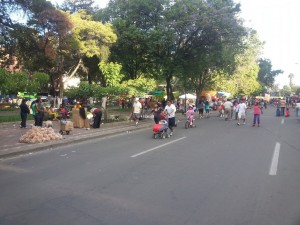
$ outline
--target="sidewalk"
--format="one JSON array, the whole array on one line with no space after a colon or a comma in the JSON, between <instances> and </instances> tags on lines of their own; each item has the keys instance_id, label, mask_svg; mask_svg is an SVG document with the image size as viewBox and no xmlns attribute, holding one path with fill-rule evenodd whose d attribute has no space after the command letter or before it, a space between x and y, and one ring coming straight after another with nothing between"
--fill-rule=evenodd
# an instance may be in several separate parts
<instances>
[{"instance_id":1,"label":"sidewalk","mask_svg":"<svg viewBox=\"0 0 300 225\"><path fill-rule=\"evenodd\" d=\"M33 144L21 143L19 141L20 137L27 132L30 128L24 129L19 127L19 122L0 123L0 158L5 158L37 151L39 151L66 145L77 143L88 140L126 132L143 129L150 129L153 125L153 119L146 119L139 122L139 127L136 127L134 122L130 121L124 121L101 124L100 129L93 129L87 130L84 128L75 128L71 131L69 135L63 134L63 138L59 140ZM60 131L60 126L59 121L53 121L53 128L56 134ZM27 125L29 128L34 121L27 121Z\"/></svg>"},{"instance_id":2,"label":"sidewalk","mask_svg":"<svg viewBox=\"0 0 300 225\"><path fill-rule=\"evenodd\" d=\"M58 147L65 145L69 145L80 142L112 135L124 133L144 129L149 129L150 132L152 132L152 127L154 123L153 119L146 118L146 119L140 121L139 125L136 127L134 121L124 121L101 124L100 129L93 129L87 130L84 128L75 128L71 131L69 135L63 134L63 138L60 140L32 144L22 143L19 142L20 137L27 132L30 128L24 129L19 127L20 122L16 122L0 123L0 159L33 152L45 150ZM59 121L53 121L53 128L56 134L60 131L60 126ZM185 116L180 113L176 113L176 121L185 120ZM35 121L27 121L27 126L30 127Z\"/></svg>"}]
</instances>

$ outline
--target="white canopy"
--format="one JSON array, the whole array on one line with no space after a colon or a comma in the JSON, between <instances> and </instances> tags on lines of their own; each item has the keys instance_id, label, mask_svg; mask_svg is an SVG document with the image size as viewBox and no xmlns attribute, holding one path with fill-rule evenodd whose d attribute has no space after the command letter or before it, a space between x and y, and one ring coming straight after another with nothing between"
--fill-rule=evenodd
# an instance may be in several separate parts
<instances>
[{"instance_id":1,"label":"white canopy","mask_svg":"<svg viewBox=\"0 0 300 225\"><path fill-rule=\"evenodd\" d=\"M181 99L196 99L196 96L191 94L186 93L188 94L184 94L178 97Z\"/></svg>"}]
</instances>

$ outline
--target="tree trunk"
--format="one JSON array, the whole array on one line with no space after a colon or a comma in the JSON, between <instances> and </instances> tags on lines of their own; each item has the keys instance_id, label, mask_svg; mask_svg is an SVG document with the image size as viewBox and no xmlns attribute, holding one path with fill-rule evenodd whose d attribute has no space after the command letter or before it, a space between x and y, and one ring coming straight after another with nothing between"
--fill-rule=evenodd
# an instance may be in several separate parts
<instances>
[{"instance_id":1,"label":"tree trunk","mask_svg":"<svg viewBox=\"0 0 300 225\"><path fill-rule=\"evenodd\" d=\"M59 97L62 98L63 98L64 90L64 86L63 77L61 73L60 72L59 79Z\"/></svg>"},{"instance_id":2,"label":"tree trunk","mask_svg":"<svg viewBox=\"0 0 300 225\"><path fill-rule=\"evenodd\" d=\"M104 119L105 121L109 118L106 117L108 117L107 106L106 108L107 102L107 96L103 96L105 97L102 97L102 107L104 110L103 115L104 113Z\"/></svg>"},{"instance_id":3,"label":"tree trunk","mask_svg":"<svg viewBox=\"0 0 300 225\"><path fill-rule=\"evenodd\" d=\"M168 75L166 79L166 83L167 99L170 100L174 100L174 96L172 92L171 77L173 76L169 75Z\"/></svg>"}]
</instances>

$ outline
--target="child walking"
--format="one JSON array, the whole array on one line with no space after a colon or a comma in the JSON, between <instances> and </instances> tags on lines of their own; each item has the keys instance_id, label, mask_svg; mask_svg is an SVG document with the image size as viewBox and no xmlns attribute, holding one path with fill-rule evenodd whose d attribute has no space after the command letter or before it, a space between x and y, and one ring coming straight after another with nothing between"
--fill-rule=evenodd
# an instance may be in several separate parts
<instances>
[{"instance_id":1,"label":"child walking","mask_svg":"<svg viewBox=\"0 0 300 225\"><path fill-rule=\"evenodd\" d=\"M254 116L253 121L253 126L252 124L253 128L256 124L257 121L257 125L259 128L260 124L260 116L262 113L261 108L258 102L255 102L255 104L253 108L253 112Z\"/></svg>"}]
</instances>

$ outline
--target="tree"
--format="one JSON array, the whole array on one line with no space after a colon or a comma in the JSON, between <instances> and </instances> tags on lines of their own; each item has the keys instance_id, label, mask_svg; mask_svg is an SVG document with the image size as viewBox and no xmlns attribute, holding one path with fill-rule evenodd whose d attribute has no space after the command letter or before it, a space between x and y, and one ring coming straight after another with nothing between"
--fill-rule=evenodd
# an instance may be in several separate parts
<instances>
[{"instance_id":1,"label":"tree","mask_svg":"<svg viewBox=\"0 0 300 225\"><path fill-rule=\"evenodd\" d=\"M289 81L290 79L289 83L290 87L294 86L294 77L295 77L293 73L291 73L288 75Z\"/></svg>"},{"instance_id":2,"label":"tree","mask_svg":"<svg viewBox=\"0 0 300 225\"><path fill-rule=\"evenodd\" d=\"M10 75L5 69L1 68L0 69L0 90L1 94L10 94L10 87L9 83Z\"/></svg>"},{"instance_id":3,"label":"tree","mask_svg":"<svg viewBox=\"0 0 300 225\"><path fill-rule=\"evenodd\" d=\"M300 86L293 86L291 87L292 93L293 93L299 96L300 96Z\"/></svg>"},{"instance_id":4,"label":"tree","mask_svg":"<svg viewBox=\"0 0 300 225\"><path fill-rule=\"evenodd\" d=\"M9 94L16 94L19 92L42 92L48 89L47 88L47 87L49 79L49 75L44 73L35 73L31 75L26 72L22 71L17 73L11 74L6 71L5 70L0 68L0 90L2 93Z\"/></svg>"},{"instance_id":5,"label":"tree","mask_svg":"<svg viewBox=\"0 0 300 225\"><path fill-rule=\"evenodd\" d=\"M92 14L96 9L97 11L97 7L94 6L94 0L65 0L63 3L61 8L62 10L70 12L72 14L81 10L85 10L86 11L90 14Z\"/></svg>"},{"instance_id":6,"label":"tree","mask_svg":"<svg viewBox=\"0 0 300 225\"><path fill-rule=\"evenodd\" d=\"M284 96L290 96L291 94L291 87L288 85L284 85L281 91L281 95Z\"/></svg>"},{"instance_id":7,"label":"tree","mask_svg":"<svg viewBox=\"0 0 300 225\"><path fill-rule=\"evenodd\" d=\"M183 80L187 80L183 74L189 73L191 78L200 74L206 80L200 84L205 87L211 79L212 71L218 67L223 70L228 69L234 60L234 55L238 52L242 45L242 38L246 33L236 16L239 11L239 5L234 4L231 0L222 2L215 0L207 2L199 0L193 1L184 0L176 1L159 0L155 1L147 0L143 1L139 0L133 0L129 2L118 0L110 1L107 11L103 10L100 13L105 21L112 21L117 30L120 35L116 44L116 48L112 48L112 55L111 59L117 61L123 65L123 72L127 78L136 78L140 76L152 77L165 80L168 98L173 98L172 93L172 82L174 78L180 76Z\"/></svg>"},{"instance_id":8,"label":"tree","mask_svg":"<svg viewBox=\"0 0 300 225\"><path fill-rule=\"evenodd\" d=\"M230 93L234 96L242 96L257 95L261 93L262 89L260 84L257 79L258 75L259 67L257 63L262 45L257 36L257 33L253 31L249 35L244 41L245 43L244 49L242 53L238 54L235 58L235 62L236 66L234 71L231 76L225 73L223 75L222 73L217 75L216 79L214 79L215 83L213 90L225 91Z\"/></svg>"},{"instance_id":9,"label":"tree","mask_svg":"<svg viewBox=\"0 0 300 225\"><path fill-rule=\"evenodd\" d=\"M95 75L100 74L99 70L95 72L96 66L100 62L108 61L107 60L110 53L110 48L112 44L116 41L117 37L113 31L110 23L102 24L101 22L93 21L91 16L84 11L80 11L76 13L71 15L70 14L70 19L74 25L74 29L72 29L72 40L71 44L76 48L74 48L77 57L79 61L76 68L78 68L80 62L83 69L84 68L88 68L92 69L93 73L86 69L86 71L88 74L88 80L90 83L99 81ZM73 76L77 71L77 69L74 69L71 76ZM84 62L90 62L86 65L84 65Z\"/></svg>"},{"instance_id":10,"label":"tree","mask_svg":"<svg viewBox=\"0 0 300 225\"><path fill-rule=\"evenodd\" d=\"M24 20L28 19L29 21L35 15L45 9L52 8L51 2L44 0L34 0L30 1L24 0L2 0L0 6L0 50L0 59L4 65L9 63L10 58L17 56L24 64L22 56L26 54L21 55L20 53L23 53L25 48L28 57L37 55L35 54L30 54L37 49L36 47L28 48L26 49L32 42L31 36L32 38L33 34L31 34L33 30L30 26L25 25L19 21L13 20L12 17L18 15L23 15ZM8 53L10 57L6 58ZM18 42L22 39L21 43ZM19 49L23 46L22 50Z\"/></svg>"},{"instance_id":11,"label":"tree","mask_svg":"<svg viewBox=\"0 0 300 225\"><path fill-rule=\"evenodd\" d=\"M101 62L100 64L99 62L99 67L104 77L103 86L116 87L120 86L120 84L124 76L124 75L120 73L122 67L120 64L109 62L111 63L107 63Z\"/></svg>"},{"instance_id":12,"label":"tree","mask_svg":"<svg viewBox=\"0 0 300 225\"><path fill-rule=\"evenodd\" d=\"M259 67L260 67L258 75L258 79L264 87L270 87L270 88L274 85L275 77L284 72L281 70L272 70L272 65L270 60L268 59L260 59L259 62Z\"/></svg>"}]
</instances>

